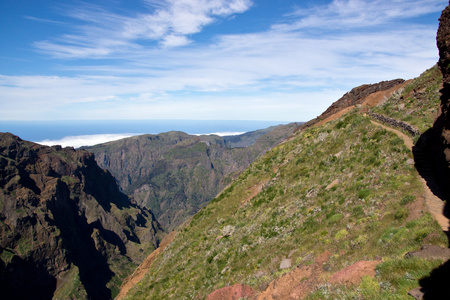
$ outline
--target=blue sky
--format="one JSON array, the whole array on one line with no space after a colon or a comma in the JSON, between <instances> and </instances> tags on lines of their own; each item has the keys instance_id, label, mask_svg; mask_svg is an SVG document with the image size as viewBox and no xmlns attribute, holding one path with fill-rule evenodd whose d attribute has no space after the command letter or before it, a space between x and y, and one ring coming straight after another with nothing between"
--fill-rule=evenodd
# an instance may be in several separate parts
<instances>
[{"instance_id":1,"label":"blue sky","mask_svg":"<svg viewBox=\"0 0 450 300\"><path fill-rule=\"evenodd\" d=\"M446 0L350 0L317 1L271 0L95 0L89 1L67 0L3 0L0 6L0 120L66 120L131 119L261 120L294 121L307 121L318 115L351 88L363 84L398 78L411 79L434 65L438 59L435 38L440 14L447 4Z\"/></svg>"}]
</instances>

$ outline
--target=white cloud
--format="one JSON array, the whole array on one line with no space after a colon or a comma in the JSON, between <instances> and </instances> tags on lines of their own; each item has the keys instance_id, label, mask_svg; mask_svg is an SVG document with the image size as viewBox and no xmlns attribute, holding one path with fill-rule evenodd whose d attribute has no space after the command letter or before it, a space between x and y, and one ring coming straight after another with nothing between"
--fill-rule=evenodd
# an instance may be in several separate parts
<instances>
[{"instance_id":1,"label":"white cloud","mask_svg":"<svg viewBox=\"0 0 450 300\"><path fill-rule=\"evenodd\" d=\"M114 53L125 53L130 50L140 48L140 41L150 40L157 42L165 48L184 46L190 43L188 36L198 33L206 26L212 23L219 17L224 17L238 13L242 13L249 9L252 4L250 0L162 0L158 1L147 1L150 7L156 8L152 11L131 16L125 16L116 14L96 5L84 3L84 7L67 7L66 12L69 16L86 23L77 27L77 32L73 34L68 34L52 40L38 41L34 43L35 47L55 57L64 58L94 58L105 57Z\"/></svg>"},{"instance_id":2,"label":"white cloud","mask_svg":"<svg viewBox=\"0 0 450 300\"><path fill-rule=\"evenodd\" d=\"M315 6L305 9L299 9L291 15L300 17L300 20L287 24L278 25L274 26L275 29L292 30L311 28L316 30L324 28L334 30L345 28L366 28L371 26L382 25L392 26L394 22L405 19L422 16L433 12L440 11L445 7L447 1L441 0L395 0L391 1L381 0L333 0L328 6Z\"/></svg>"},{"instance_id":3,"label":"white cloud","mask_svg":"<svg viewBox=\"0 0 450 300\"><path fill-rule=\"evenodd\" d=\"M165 37L164 37L161 43L164 47L169 47L167 48L182 46L188 45L190 43L189 39L184 36L169 35Z\"/></svg>"},{"instance_id":4,"label":"white cloud","mask_svg":"<svg viewBox=\"0 0 450 300\"><path fill-rule=\"evenodd\" d=\"M101 134L91 135L69 136L65 137L59 140L48 140L36 141L36 143L49 146L59 145L63 147L71 147L78 148L84 146L90 146L108 142L117 140L137 135L139 134L128 133L130 134Z\"/></svg>"},{"instance_id":5,"label":"white cloud","mask_svg":"<svg viewBox=\"0 0 450 300\"><path fill-rule=\"evenodd\" d=\"M246 132L216 132L212 133L208 133L196 134L192 134L197 136L204 135L210 135L227 136L234 136L243 134Z\"/></svg>"},{"instance_id":6,"label":"white cloud","mask_svg":"<svg viewBox=\"0 0 450 300\"><path fill-rule=\"evenodd\" d=\"M1 119L109 119L113 118L256 119L306 121L319 114L348 90L358 85L396 78L410 79L437 63L438 54L435 43L436 25L410 24L401 21L409 17L419 17L430 11L438 11L445 7L445 1L419 0L406 1L396 0L389 1L335 0L328 5L299 10L286 18L285 22L262 32L217 36L213 44L195 44L190 39L191 35L219 17L242 12L250 7L250 1L208 1L204 0L164 1L148 0L149 12L134 17L118 16L100 8L73 11L73 16L89 22L89 26L79 28L78 36L61 36L60 40L44 41L36 44L54 55L73 57L106 57L121 62L115 65L87 65L65 66L64 71L74 76L0 76ZM135 41L144 38L154 40L165 48L139 46ZM178 14L177 4L186 6L183 14ZM313 34L306 29L324 30L319 34ZM401 15L402 7L406 15Z\"/></svg>"}]
</instances>

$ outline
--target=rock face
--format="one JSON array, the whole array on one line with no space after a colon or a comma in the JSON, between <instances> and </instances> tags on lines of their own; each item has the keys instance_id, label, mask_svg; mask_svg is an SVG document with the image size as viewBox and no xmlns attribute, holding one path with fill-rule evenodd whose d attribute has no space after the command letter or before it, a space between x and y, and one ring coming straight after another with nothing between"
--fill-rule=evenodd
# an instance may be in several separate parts
<instances>
[{"instance_id":1,"label":"rock face","mask_svg":"<svg viewBox=\"0 0 450 300\"><path fill-rule=\"evenodd\" d=\"M25 141L9 133L0 133L0 287L3 299L33 299L72 298L111 299L120 281L158 245L157 232L161 230L152 213L133 204L128 197L120 192L114 179L110 173L100 168L95 161L93 154L86 151L67 148L43 146Z\"/></svg>"},{"instance_id":2,"label":"rock face","mask_svg":"<svg viewBox=\"0 0 450 300\"><path fill-rule=\"evenodd\" d=\"M107 169L113 174L124 193L134 197L139 204L151 209L162 226L169 231L181 224L212 199L242 171L261 154L290 136L297 127L298 123L294 123L232 137L206 136L196 136L174 131L155 135L142 135L91 147L87 149L95 154L98 164L103 168Z\"/></svg>"},{"instance_id":3,"label":"rock face","mask_svg":"<svg viewBox=\"0 0 450 300\"><path fill-rule=\"evenodd\" d=\"M441 146L445 166L444 171L446 175L445 186L449 187L450 175L450 45L450 6L449 6L442 12L437 37L437 44L439 51L440 58L438 64L443 76L443 88L441 91L441 114L435 123L434 129L441 141Z\"/></svg>"},{"instance_id":4,"label":"rock face","mask_svg":"<svg viewBox=\"0 0 450 300\"><path fill-rule=\"evenodd\" d=\"M374 84L367 84L354 88L349 92L345 94L339 99L333 103L329 108L316 118L302 125L301 128L305 128L310 127L320 121L325 119L330 116L348 107L360 104L364 101L366 97L377 92L386 91L405 82L403 79L394 79L396 80L384 81Z\"/></svg>"}]
</instances>

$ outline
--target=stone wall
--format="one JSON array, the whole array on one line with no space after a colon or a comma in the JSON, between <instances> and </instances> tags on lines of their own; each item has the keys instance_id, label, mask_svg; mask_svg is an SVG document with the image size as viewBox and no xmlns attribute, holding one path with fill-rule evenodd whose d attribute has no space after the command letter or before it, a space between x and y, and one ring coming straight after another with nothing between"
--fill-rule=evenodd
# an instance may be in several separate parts
<instances>
[{"instance_id":1,"label":"stone wall","mask_svg":"<svg viewBox=\"0 0 450 300\"><path fill-rule=\"evenodd\" d=\"M373 118L382 122L392 127L398 128L405 131L411 135L414 136L419 136L420 134L419 130L411 125L405 122L394 119L380 114L374 113L369 113L369 115Z\"/></svg>"}]
</instances>

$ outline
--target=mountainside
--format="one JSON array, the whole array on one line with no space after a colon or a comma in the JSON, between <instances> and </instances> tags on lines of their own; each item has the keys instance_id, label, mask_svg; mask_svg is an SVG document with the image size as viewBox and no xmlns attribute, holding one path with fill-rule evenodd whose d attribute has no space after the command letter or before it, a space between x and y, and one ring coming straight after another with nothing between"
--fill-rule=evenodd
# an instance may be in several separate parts
<instances>
[{"instance_id":1,"label":"mountainside","mask_svg":"<svg viewBox=\"0 0 450 300\"><path fill-rule=\"evenodd\" d=\"M302 125L300 128L307 128L312 126L325 120L331 116L341 113L345 112L345 109L359 105L364 104L364 102L368 102L365 104L370 104L372 98L379 96L389 98L393 92L399 89L405 82L403 79L394 79L396 80L384 81L374 84L367 84L354 88L349 92L345 94L339 99L333 103L330 107L319 116L312 120Z\"/></svg>"},{"instance_id":2,"label":"mountainside","mask_svg":"<svg viewBox=\"0 0 450 300\"><path fill-rule=\"evenodd\" d=\"M278 126L233 137L221 137L213 135L194 136L181 132L169 132L156 135L143 135L86 148L95 154L98 164L112 173L125 193L134 197L138 204L151 209L157 219L165 229L172 230L198 211L203 206L211 200L258 156L289 136L298 127L297 122L287 125Z\"/></svg>"},{"instance_id":3,"label":"mountainside","mask_svg":"<svg viewBox=\"0 0 450 300\"><path fill-rule=\"evenodd\" d=\"M0 280L1 298L9 299L110 299L116 294L121 283L148 254L158 246L161 228L150 211L131 203L128 197L120 192L114 179L110 173L98 167L91 152L69 148L48 147L25 141L9 133L0 133Z\"/></svg>"},{"instance_id":4,"label":"mountainside","mask_svg":"<svg viewBox=\"0 0 450 300\"><path fill-rule=\"evenodd\" d=\"M396 80L385 90L374 89L371 93L359 93L361 97L345 96L333 104L327 113L305 126L284 142L258 158L218 196L196 214L190 222L179 228L171 243L152 258L152 264L144 278L127 293L126 299L385 299L437 299L448 294L448 262L450 255L447 236L449 221L443 208L446 196L433 163L434 157L429 153L426 140L435 120L439 115L439 91L442 86L442 73L435 65L416 79L408 81Z\"/></svg>"}]
</instances>

